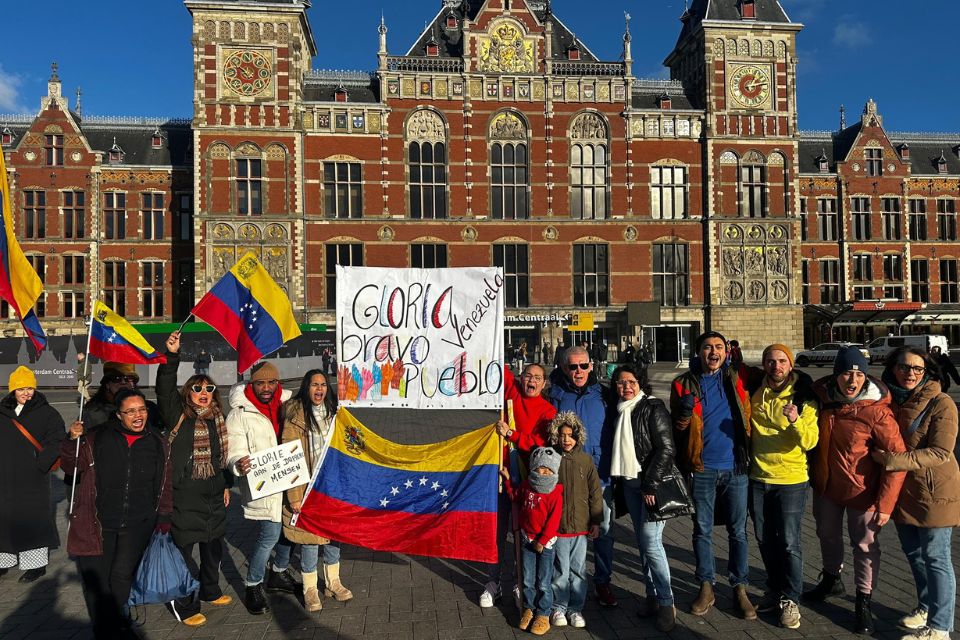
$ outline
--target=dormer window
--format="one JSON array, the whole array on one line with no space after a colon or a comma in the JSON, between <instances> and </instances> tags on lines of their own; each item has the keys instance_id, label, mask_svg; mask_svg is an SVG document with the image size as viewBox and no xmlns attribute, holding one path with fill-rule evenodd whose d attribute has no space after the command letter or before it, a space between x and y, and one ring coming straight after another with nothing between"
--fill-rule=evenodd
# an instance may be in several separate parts
<instances>
[{"instance_id":1,"label":"dormer window","mask_svg":"<svg viewBox=\"0 0 960 640\"><path fill-rule=\"evenodd\" d=\"M124 152L121 147L117 143L114 136L113 144L109 152L109 161L111 164L118 163L122 162L124 158Z\"/></svg>"},{"instance_id":2,"label":"dormer window","mask_svg":"<svg viewBox=\"0 0 960 640\"><path fill-rule=\"evenodd\" d=\"M942 174L946 174L948 169L947 164L943 151L942 151L940 157L935 161L937 166L938 173Z\"/></svg>"},{"instance_id":3,"label":"dormer window","mask_svg":"<svg viewBox=\"0 0 960 640\"><path fill-rule=\"evenodd\" d=\"M334 96L336 102L348 102L348 94L347 90L342 86L344 85L340 85L335 89Z\"/></svg>"},{"instance_id":4,"label":"dormer window","mask_svg":"<svg viewBox=\"0 0 960 640\"><path fill-rule=\"evenodd\" d=\"M162 148L163 144L163 137L159 129L155 129L151 137L151 145L153 149L158 149Z\"/></svg>"},{"instance_id":5,"label":"dormer window","mask_svg":"<svg viewBox=\"0 0 960 640\"><path fill-rule=\"evenodd\" d=\"M13 133L8 127L4 127L0 135L0 143L4 146L10 145L13 140Z\"/></svg>"},{"instance_id":6,"label":"dormer window","mask_svg":"<svg viewBox=\"0 0 960 640\"><path fill-rule=\"evenodd\" d=\"M898 152L901 160L909 160L910 156L910 147L905 143L898 146Z\"/></svg>"},{"instance_id":7,"label":"dormer window","mask_svg":"<svg viewBox=\"0 0 960 640\"><path fill-rule=\"evenodd\" d=\"M741 0L741 17L744 19L755 19L756 17L755 4L754 0Z\"/></svg>"},{"instance_id":8,"label":"dormer window","mask_svg":"<svg viewBox=\"0 0 960 640\"><path fill-rule=\"evenodd\" d=\"M575 44L570 46L567 50L567 58L572 61L576 61L581 59L581 52L579 47Z\"/></svg>"},{"instance_id":9,"label":"dormer window","mask_svg":"<svg viewBox=\"0 0 960 640\"><path fill-rule=\"evenodd\" d=\"M457 17L452 13L446 14L445 25L446 29L457 29L459 24Z\"/></svg>"},{"instance_id":10,"label":"dormer window","mask_svg":"<svg viewBox=\"0 0 960 640\"><path fill-rule=\"evenodd\" d=\"M658 97L658 104L659 108L664 110L668 110L672 108L672 99L668 94L664 93Z\"/></svg>"},{"instance_id":11,"label":"dormer window","mask_svg":"<svg viewBox=\"0 0 960 640\"><path fill-rule=\"evenodd\" d=\"M823 150L820 155L815 159L818 169L820 173L828 173L829 169L829 161Z\"/></svg>"},{"instance_id":12,"label":"dormer window","mask_svg":"<svg viewBox=\"0 0 960 640\"><path fill-rule=\"evenodd\" d=\"M435 40L431 39L426 46L426 55L429 57L439 57L439 45Z\"/></svg>"}]
</instances>

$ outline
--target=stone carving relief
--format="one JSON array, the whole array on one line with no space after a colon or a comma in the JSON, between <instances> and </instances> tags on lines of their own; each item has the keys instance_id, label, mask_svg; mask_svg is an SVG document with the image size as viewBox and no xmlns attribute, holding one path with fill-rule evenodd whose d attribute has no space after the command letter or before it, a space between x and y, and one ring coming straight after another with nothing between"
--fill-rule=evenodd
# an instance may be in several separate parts
<instances>
[{"instance_id":1,"label":"stone carving relief","mask_svg":"<svg viewBox=\"0 0 960 640\"><path fill-rule=\"evenodd\" d=\"M443 121L438 114L430 110L422 109L412 114L407 122L406 133L408 140L416 140L432 142L442 142L446 140L445 127Z\"/></svg>"},{"instance_id":2,"label":"stone carving relief","mask_svg":"<svg viewBox=\"0 0 960 640\"><path fill-rule=\"evenodd\" d=\"M782 223L725 223L720 230L720 261L721 289L725 300L731 303L752 305L756 304L785 303L789 301L791 275L789 237L788 228Z\"/></svg>"},{"instance_id":3,"label":"stone carving relief","mask_svg":"<svg viewBox=\"0 0 960 640\"><path fill-rule=\"evenodd\" d=\"M525 39L520 28L510 23L501 22L492 26L489 35L479 37L477 69L482 72L503 73L528 73L534 71L534 41Z\"/></svg>"},{"instance_id":4,"label":"stone carving relief","mask_svg":"<svg viewBox=\"0 0 960 640\"><path fill-rule=\"evenodd\" d=\"M774 44L772 40L765 40L763 43L763 57L773 57L774 53Z\"/></svg>"},{"instance_id":5,"label":"stone carving relief","mask_svg":"<svg viewBox=\"0 0 960 640\"><path fill-rule=\"evenodd\" d=\"M738 159L736 154L731 151L727 151L722 153L719 159L720 164L738 164Z\"/></svg>"},{"instance_id":6,"label":"stone carving relief","mask_svg":"<svg viewBox=\"0 0 960 640\"><path fill-rule=\"evenodd\" d=\"M603 119L595 113L588 112L581 114L574 120L570 130L571 138L579 140L607 140L607 128Z\"/></svg>"},{"instance_id":7,"label":"stone carving relief","mask_svg":"<svg viewBox=\"0 0 960 640\"><path fill-rule=\"evenodd\" d=\"M550 225L543 230L542 236L544 240L551 241L555 241L559 239L559 233L556 227Z\"/></svg>"},{"instance_id":8,"label":"stone carving relief","mask_svg":"<svg viewBox=\"0 0 960 640\"><path fill-rule=\"evenodd\" d=\"M724 42L721 38L717 38L714 43L713 48L714 55L716 60L724 60Z\"/></svg>"},{"instance_id":9,"label":"stone carving relief","mask_svg":"<svg viewBox=\"0 0 960 640\"><path fill-rule=\"evenodd\" d=\"M475 242L478 236L478 233L475 227L471 226L467 226L463 228L461 233L461 237L464 242Z\"/></svg>"},{"instance_id":10,"label":"stone carving relief","mask_svg":"<svg viewBox=\"0 0 960 640\"><path fill-rule=\"evenodd\" d=\"M212 277L217 281L232 267L236 260L235 255L235 249L232 247L214 247L213 252Z\"/></svg>"},{"instance_id":11,"label":"stone carving relief","mask_svg":"<svg viewBox=\"0 0 960 640\"><path fill-rule=\"evenodd\" d=\"M237 259L249 252L254 254L262 263L266 269L282 288L287 289L287 280L291 277L290 260L290 232L289 225L280 223L255 223L251 222L237 223L224 221L211 223L209 230L210 243L207 272L207 284L211 284L220 278L233 266Z\"/></svg>"},{"instance_id":12,"label":"stone carving relief","mask_svg":"<svg viewBox=\"0 0 960 640\"><path fill-rule=\"evenodd\" d=\"M636 227L631 224L624 229L623 233L623 237L625 241L632 242L636 241L638 237L638 231Z\"/></svg>"},{"instance_id":13,"label":"stone carving relief","mask_svg":"<svg viewBox=\"0 0 960 640\"><path fill-rule=\"evenodd\" d=\"M384 242L389 242L393 240L395 236L394 230L389 226L386 225L379 228L378 233L378 239Z\"/></svg>"},{"instance_id":14,"label":"stone carving relief","mask_svg":"<svg viewBox=\"0 0 960 640\"><path fill-rule=\"evenodd\" d=\"M777 44L777 57L784 60L787 56L786 43L780 40Z\"/></svg>"},{"instance_id":15,"label":"stone carving relief","mask_svg":"<svg viewBox=\"0 0 960 640\"><path fill-rule=\"evenodd\" d=\"M491 121L489 134L491 139L512 140L525 140L527 136L526 127L519 117L513 113L509 112L503 112L496 115Z\"/></svg>"},{"instance_id":16,"label":"stone carving relief","mask_svg":"<svg viewBox=\"0 0 960 640\"><path fill-rule=\"evenodd\" d=\"M288 270L287 247L271 247L265 251L265 262L264 266L273 279L279 282L288 278Z\"/></svg>"}]
</instances>

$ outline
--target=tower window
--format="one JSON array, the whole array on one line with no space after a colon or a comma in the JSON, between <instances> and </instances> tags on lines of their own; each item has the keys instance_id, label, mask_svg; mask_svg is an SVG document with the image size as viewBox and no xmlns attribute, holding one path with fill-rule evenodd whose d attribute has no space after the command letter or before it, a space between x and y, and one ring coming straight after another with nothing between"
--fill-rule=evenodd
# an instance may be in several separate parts
<instances>
[{"instance_id":1,"label":"tower window","mask_svg":"<svg viewBox=\"0 0 960 640\"><path fill-rule=\"evenodd\" d=\"M755 4L754 0L742 0L741 5L741 15L743 19L756 19Z\"/></svg>"}]
</instances>

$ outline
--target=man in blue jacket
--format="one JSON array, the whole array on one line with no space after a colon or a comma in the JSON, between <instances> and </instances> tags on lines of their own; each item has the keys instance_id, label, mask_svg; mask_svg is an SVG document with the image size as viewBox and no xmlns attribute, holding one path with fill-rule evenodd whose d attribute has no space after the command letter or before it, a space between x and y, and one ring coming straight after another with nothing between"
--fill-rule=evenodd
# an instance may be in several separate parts
<instances>
[{"instance_id":1,"label":"man in blue jacket","mask_svg":"<svg viewBox=\"0 0 960 640\"><path fill-rule=\"evenodd\" d=\"M601 387L594 372L589 352L584 347L576 346L567 349L563 354L562 365L550 375L551 384L547 396L559 412L572 410L581 420L588 432L583 448L592 458L599 471L601 455L601 435L606 413ZM611 587L613 560L613 539L610 530L613 496L609 480L601 475L604 501L603 518L600 528L600 536L593 541L595 558L594 583L598 600L602 606L614 607L618 604Z\"/></svg>"}]
</instances>

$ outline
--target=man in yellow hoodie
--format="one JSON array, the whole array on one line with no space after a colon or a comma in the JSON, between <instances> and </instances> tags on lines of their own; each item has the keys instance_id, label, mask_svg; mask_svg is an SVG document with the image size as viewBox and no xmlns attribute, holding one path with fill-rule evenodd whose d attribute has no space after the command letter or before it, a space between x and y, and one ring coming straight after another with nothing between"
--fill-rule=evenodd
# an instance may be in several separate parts
<instances>
[{"instance_id":1,"label":"man in yellow hoodie","mask_svg":"<svg viewBox=\"0 0 960 640\"><path fill-rule=\"evenodd\" d=\"M772 344L763 351L762 363L764 375L755 388L750 388L751 404L751 453L749 506L762 559L767 572L767 591L758 608L761 612L779 609L781 627L795 629L800 626L799 598L801 594L803 569L801 535L801 522L804 512L808 485L807 454L818 442L817 402L811 390L812 379L804 373L793 371L794 359L791 350L783 344Z\"/></svg>"}]
</instances>

